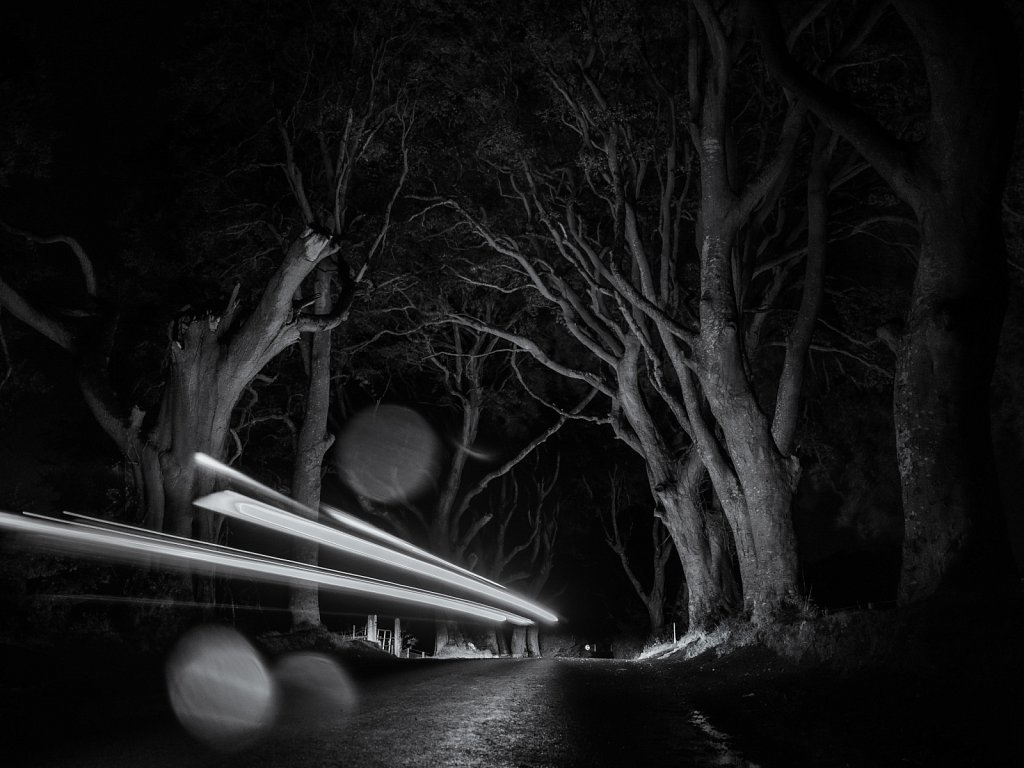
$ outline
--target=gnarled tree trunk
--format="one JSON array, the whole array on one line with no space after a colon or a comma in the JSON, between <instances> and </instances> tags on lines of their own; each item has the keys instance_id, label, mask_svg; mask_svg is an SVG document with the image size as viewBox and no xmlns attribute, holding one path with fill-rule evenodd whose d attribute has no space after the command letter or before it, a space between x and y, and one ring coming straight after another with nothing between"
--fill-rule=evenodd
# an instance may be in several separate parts
<instances>
[{"instance_id":1,"label":"gnarled tree trunk","mask_svg":"<svg viewBox=\"0 0 1024 768\"><path fill-rule=\"evenodd\" d=\"M766 61L773 74L812 108L832 129L846 137L914 212L921 232L919 260L903 334L897 344L894 415L905 524L900 601L912 602L946 590L966 587L983 590L1014 583L1013 566L999 504L989 425L989 389L1005 299L1006 257L1000 222L1001 202L1019 103L1018 63L1010 23L998 3L944 5L926 0L898 0L893 4L920 50L930 93L930 111L919 141L910 144L896 138L795 62L784 47L782 31L769 3L748 3L760 25Z\"/></svg>"}]
</instances>

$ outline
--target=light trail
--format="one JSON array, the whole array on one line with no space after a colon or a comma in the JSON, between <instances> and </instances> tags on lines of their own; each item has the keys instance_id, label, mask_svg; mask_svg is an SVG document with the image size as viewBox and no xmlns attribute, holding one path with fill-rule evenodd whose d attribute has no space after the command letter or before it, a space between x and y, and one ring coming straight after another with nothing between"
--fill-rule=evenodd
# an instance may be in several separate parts
<instances>
[{"instance_id":1,"label":"light trail","mask_svg":"<svg viewBox=\"0 0 1024 768\"><path fill-rule=\"evenodd\" d=\"M257 562L275 562L284 564L290 567L354 578L360 578L372 583L377 583L401 588L428 595L439 594L427 590L369 577L365 577L316 565L303 564L293 560L240 549L217 543L199 541L167 533L150 530L124 523L103 519L64 510L63 514L73 519L70 523L57 518L25 511L24 516L69 525L75 525L91 529L114 529L129 537L145 539L167 541L180 546L202 551L214 551L226 553ZM512 623L524 625L534 624L533 620L502 610L505 619ZM474 606L479 604L452 596L451 599L467 603Z\"/></svg>"},{"instance_id":2,"label":"light trail","mask_svg":"<svg viewBox=\"0 0 1024 768\"><path fill-rule=\"evenodd\" d=\"M422 558L442 565L447 568L464 574L480 582L488 584L503 590L508 590L503 585L455 564L411 544L400 538L382 530L350 514L337 509L329 505L321 503L320 507L321 511L337 522L397 547L412 553Z\"/></svg>"},{"instance_id":3,"label":"light trail","mask_svg":"<svg viewBox=\"0 0 1024 768\"><path fill-rule=\"evenodd\" d=\"M150 532L140 533L107 530L82 523L72 524L38 515L20 515L0 511L0 528L30 536L88 556L114 556L128 562L149 563L153 554L165 558L178 567L189 566L207 569L221 569L226 572L253 576L265 580L281 580L289 583L300 582L345 592L387 597L398 601L430 606L497 622L508 621L521 624L533 624L529 619L496 610L490 606L415 588L253 554L242 554L220 549L220 545L186 543L156 536Z\"/></svg>"},{"instance_id":4,"label":"light trail","mask_svg":"<svg viewBox=\"0 0 1024 768\"><path fill-rule=\"evenodd\" d=\"M502 590L507 590L504 586L498 583L439 557L350 514L326 504L320 503L320 510L334 521L354 530L421 558L463 574L468 577ZM203 453L195 453L195 461L199 465L212 470L277 502L286 509L293 511L306 518L311 518L312 509Z\"/></svg>"},{"instance_id":5,"label":"light trail","mask_svg":"<svg viewBox=\"0 0 1024 768\"><path fill-rule=\"evenodd\" d=\"M221 491L195 500L195 505L208 510L253 523L294 536L317 542L324 546L373 560L380 563L441 581L468 591L504 606L514 607L533 618L553 623L558 621L557 616L542 607L506 590L489 586L450 570L336 529L279 509L263 502L256 501L233 491Z\"/></svg>"}]
</instances>

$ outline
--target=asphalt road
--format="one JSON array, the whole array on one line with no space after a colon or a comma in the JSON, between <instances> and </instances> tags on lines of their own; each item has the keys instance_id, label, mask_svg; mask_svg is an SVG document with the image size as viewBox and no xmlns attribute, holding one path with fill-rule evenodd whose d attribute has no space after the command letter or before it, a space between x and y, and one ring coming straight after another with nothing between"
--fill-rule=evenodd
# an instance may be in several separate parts
<instances>
[{"instance_id":1,"label":"asphalt road","mask_svg":"<svg viewBox=\"0 0 1024 768\"><path fill-rule=\"evenodd\" d=\"M387 673L360 677L356 684L357 702L351 716L323 721L312 708L296 714L248 747L229 753L215 751L191 738L166 711L142 723L62 740L59 722L34 749L23 750L15 762L3 761L5 766L46 766L50 768L190 767L209 768L247 768L415 766L480 766L486 768L552 768L566 766L750 766L702 716L678 697L677 683L650 664L598 659L492 659L408 662Z\"/></svg>"}]
</instances>

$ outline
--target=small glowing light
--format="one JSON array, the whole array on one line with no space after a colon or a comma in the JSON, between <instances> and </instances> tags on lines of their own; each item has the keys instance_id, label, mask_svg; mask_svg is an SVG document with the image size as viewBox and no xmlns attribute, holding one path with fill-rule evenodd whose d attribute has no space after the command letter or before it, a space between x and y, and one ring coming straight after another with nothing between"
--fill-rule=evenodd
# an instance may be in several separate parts
<instances>
[{"instance_id":1,"label":"small glowing light","mask_svg":"<svg viewBox=\"0 0 1024 768\"><path fill-rule=\"evenodd\" d=\"M585 646L585 650L589 651L587 652L591 651L591 646L590 644L586 644Z\"/></svg>"}]
</instances>

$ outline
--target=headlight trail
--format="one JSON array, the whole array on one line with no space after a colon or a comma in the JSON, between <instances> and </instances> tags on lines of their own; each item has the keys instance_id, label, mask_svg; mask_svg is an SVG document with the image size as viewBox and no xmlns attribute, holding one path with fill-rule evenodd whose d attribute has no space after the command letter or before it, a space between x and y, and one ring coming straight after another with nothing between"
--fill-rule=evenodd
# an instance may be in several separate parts
<instances>
[{"instance_id":1,"label":"headlight trail","mask_svg":"<svg viewBox=\"0 0 1024 768\"><path fill-rule=\"evenodd\" d=\"M333 520L349 528L421 558L463 574L470 578L502 590L506 589L503 585L443 559L350 514L326 504L320 503L320 510ZM195 453L195 463L214 471L260 494L273 499L286 509L299 512L307 517L311 510L293 499L222 463L203 453Z\"/></svg>"},{"instance_id":2,"label":"headlight trail","mask_svg":"<svg viewBox=\"0 0 1024 768\"><path fill-rule=\"evenodd\" d=\"M128 562L148 563L153 555L169 559L169 563L178 567L187 566L253 576L263 580L280 580L288 583L301 582L345 592L387 597L399 601L435 607L496 622L509 621L519 624L533 624L529 619L497 610L487 605L415 588L254 554L241 554L214 544L186 543L149 532L140 533L109 530L81 523L71 524L38 515L29 516L0 512L0 528L50 542L64 549L89 556L112 556Z\"/></svg>"},{"instance_id":3,"label":"headlight trail","mask_svg":"<svg viewBox=\"0 0 1024 768\"><path fill-rule=\"evenodd\" d=\"M346 577L361 578L369 582L402 588L429 595L439 594L427 590L369 577L365 577L316 565L303 564L293 560L240 549L217 543L203 542L167 533L154 531L124 523L103 519L64 510L63 514L71 518L71 522L40 514L25 512L24 515L31 518L94 529L100 528L105 530L114 529L129 537L170 542L185 547L202 551L216 551L259 562L275 562L317 573L328 573ZM502 610L505 619L512 623L526 625L535 623L531 620ZM452 597L451 599L473 605L478 603L460 598Z\"/></svg>"},{"instance_id":4,"label":"headlight trail","mask_svg":"<svg viewBox=\"0 0 1024 768\"><path fill-rule=\"evenodd\" d=\"M194 505L238 519L249 521L286 534L317 542L324 546L373 560L397 568L441 581L466 590L501 605L519 609L531 617L550 622L557 622L557 616L538 605L506 590L489 586L450 570L291 513L286 512L263 502L256 501L233 491L221 491L195 500Z\"/></svg>"}]
</instances>

